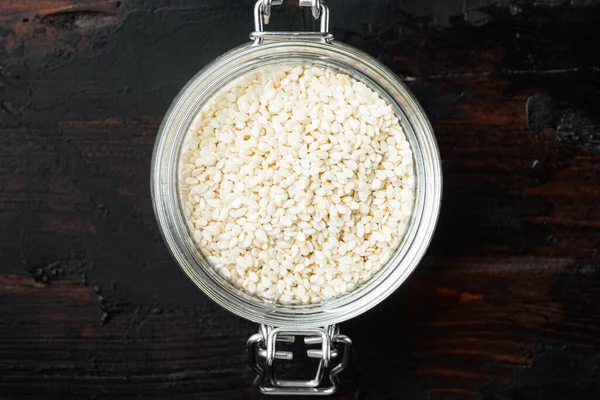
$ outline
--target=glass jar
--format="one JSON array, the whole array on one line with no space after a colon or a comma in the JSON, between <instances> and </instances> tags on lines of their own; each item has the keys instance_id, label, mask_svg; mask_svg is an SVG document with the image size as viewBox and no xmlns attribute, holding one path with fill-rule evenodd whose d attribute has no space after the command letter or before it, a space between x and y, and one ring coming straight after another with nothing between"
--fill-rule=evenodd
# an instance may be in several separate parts
<instances>
[{"instance_id":1,"label":"glass jar","mask_svg":"<svg viewBox=\"0 0 600 400\"><path fill-rule=\"evenodd\" d=\"M152 161L151 180L152 197L158 224L169 249L187 276L208 296L223 308L261 325L259 332L248 341L248 354L251 365L259 374L257 382L261 392L276 394L330 394L337 389L336 375L343 369L348 358L350 339L339 334L336 324L356 316L375 306L399 287L421 260L430 242L439 215L442 181L440 159L432 128L424 112L405 84L387 68L367 54L354 48L334 41L328 30L328 10L321 0L300 0L300 6L310 6L315 19L321 19L321 32L265 32L262 27L268 22L271 6L281 4L282 0L258 0L255 7L255 31L250 34L251 42L230 51L213 61L189 81L174 100L163 120L156 142ZM346 294L315 304L297 305L281 304L259 298L233 286L212 268L194 241L188 229L179 197L178 180L181 150L188 129L198 111L213 95L230 82L254 69L281 63L313 64L340 71L366 84L392 106L400 121L413 152L416 181L414 211L403 240L387 263L371 278ZM307 349L308 356L321 359L315 379L304 381L279 379L274 368L275 360L293 358L290 352L277 350L277 343L293 340L296 335L305 336L306 345L321 344L321 349ZM323 386L322 377L329 371L329 386Z\"/></svg>"}]
</instances>

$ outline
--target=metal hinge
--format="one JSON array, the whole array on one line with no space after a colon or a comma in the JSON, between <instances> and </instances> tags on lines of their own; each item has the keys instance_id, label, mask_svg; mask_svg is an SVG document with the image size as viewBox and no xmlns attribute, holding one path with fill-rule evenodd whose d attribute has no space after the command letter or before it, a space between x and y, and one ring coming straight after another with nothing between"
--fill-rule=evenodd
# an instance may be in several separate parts
<instances>
[{"instance_id":1,"label":"metal hinge","mask_svg":"<svg viewBox=\"0 0 600 400\"><path fill-rule=\"evenodd\" d=\"M351 341L347 336L339 334L339 328L335 325L322 328L302 329L286 329L260 325L259 332L248 339L247 346L247 355L249 364L258 374L255 383L262 394L283 395L330 395L337 391L339 384L337 376L347 366L351 350ZM297 336L303 336L307 357L320 360L314 378L309 380L281 379L274 368L277 361L289 362L294 360L294 354L290 351L278 349L278 343L294 343ZM321 348L309 348L318 344ZM328 375L328 379L324 381L324 377Z\"/></svg>"},{"instance_id":2,"label":"metal hinge","mask_svg":"<svg viewBox=\"0 0 600 400\"><path fill-rule=\"evenodd\" d=\"M276 39L283 40L288 39L292 40L307 39L314 40L329 41L333 39L333 35L329 31L329 11L323 0L299 0L299 6L304 7L310 7L312 12L313 17L316 21L320 18L320 32L286 32L278 31L268 32L264 30L264 25L269 24L272 6L282 5L284 0L258 0L255 5L254 10L255 31L250 34L250 38L260 44L265 39Z\"/></svg>"}]
</instances>

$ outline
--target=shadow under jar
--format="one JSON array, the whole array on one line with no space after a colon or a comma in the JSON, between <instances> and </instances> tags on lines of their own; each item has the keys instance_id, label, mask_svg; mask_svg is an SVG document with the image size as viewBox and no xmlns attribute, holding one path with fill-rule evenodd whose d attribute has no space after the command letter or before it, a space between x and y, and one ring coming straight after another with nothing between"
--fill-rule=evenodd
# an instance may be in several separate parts
<instances>
[{"instance_id":1,"label":"shadow under jar","mask_svg":"<svg viewBox=\"0 0 600 400\"><path fill-rule=\"evenodd\" d=\"M228 52L212 62L190 80L174 100L163 121L156 142L152 161L151 184L153 203L160 230L172 254L185 273L202 291L223 308L260 325L259 332L249 339L247 349L249 363L258 374L256 382L260 391L269 394L292 394L325 395L335 392L338 386L337 374L347 365L351 345L350 338L340 334L336 324L354 317L375 306L397 289L419 263L431 240L440 209L442 181L439 155L431 126L423 110L403 82L388 69L370 56L354 48L334 41L328 30L328 10L321 0L301 0L299 5L310 7L315 18L321 21L321 32L266 32L263 28L269 17L271 6L282 4L281 0L259 0L255 6L255 31L250 34L251 42ZM366 85L390 106L398 119L412 151L415 179L414 204L407 230L389 259L372 277L346 293L311 304L286 304L261 298L237 287L223 278L209 262L193 238L187 223L180 196L179 179L182 150L190 125L203 106L217 93L236 79L258 69L281 65L313 65L345 74ZM279 363L292 360L295 354L281 348L300 335L304 337L307 357L319 360L313 379L284 379L275 367Z\"/></svg>"}]
</instances>

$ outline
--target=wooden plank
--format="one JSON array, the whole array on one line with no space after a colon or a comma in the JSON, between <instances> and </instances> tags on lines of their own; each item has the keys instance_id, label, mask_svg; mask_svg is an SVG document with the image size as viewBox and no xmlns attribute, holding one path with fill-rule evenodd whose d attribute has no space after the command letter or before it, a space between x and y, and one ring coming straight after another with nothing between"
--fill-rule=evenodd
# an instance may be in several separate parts
<instances>
[{"instance_id":1,"label":"wooden plank","mask_svg":"<svg viewBox=\"0 0 600 400\"><path fill-rule=\"evenodd\" d=\"M426 259L400 290L371 311L341 326L354 341L356 349L339 398L490 399L597 399L600 395L600 307L597 301L600 295L600 122L599 3L485 2L361 1L330 2L335 36L376 56L407 81L432 119L442 153L445 182L443 208L437 233ZM149 194L149 167L154 137L168 104L187 79L217 55L244 41L252 27L250 1L147 1L3 0L0 5L0 312L0 399L33 398L257 398L243 353L244 342L256 327L216 307L186 280L167 252L155 225ZM274 27L302 29L297 9L274 10Z\"/></svg>"}]
</instances>

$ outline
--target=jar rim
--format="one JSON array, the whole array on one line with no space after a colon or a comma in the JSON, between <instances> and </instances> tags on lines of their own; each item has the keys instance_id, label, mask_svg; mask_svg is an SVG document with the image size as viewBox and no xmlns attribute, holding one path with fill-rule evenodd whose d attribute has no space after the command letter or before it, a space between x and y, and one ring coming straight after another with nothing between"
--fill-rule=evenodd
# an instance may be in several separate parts
<instances>
[{"instance_id":1,"label":"jar rim","mask_svg":"<svg viewBox=\"0 0 600 400\"><path fill-rule=\"evenodd\" d=\"M367 54L350 46L335 42L293 40L245 44L226 53L213 61L190 80L173 101L162 122L154 148L151 170L151 191L156 218L162 235L171 253L188 278L216 303L237 315L261 324L286 327L331 325L352 318L373 307L387 297L400 286L420 262L432 237L440 210L442 182L440 157L431 124L414 96L402 81L386 67ZM416 198L410 223L401 244L387 263L373 276L353 290L339 297L306 306L294 306L267 301L251 295L227 282L208 263L193 241L185 220L179 199L178 177L180 151L189 126L200 107L220 89L236 77L253 69L286 60L320 63L357 77L385 98L402 117L401 122L415 158Z\"/></svg>"}]
</instances>

